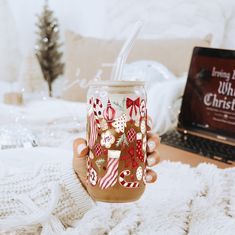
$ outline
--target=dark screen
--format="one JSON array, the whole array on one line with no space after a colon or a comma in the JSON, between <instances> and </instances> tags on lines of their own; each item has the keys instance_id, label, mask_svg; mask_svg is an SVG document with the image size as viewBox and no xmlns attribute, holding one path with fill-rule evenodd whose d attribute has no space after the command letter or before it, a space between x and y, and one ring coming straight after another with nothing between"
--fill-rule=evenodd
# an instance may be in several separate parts
<instances>
[{"instance_id":1,"label":"dark screen","mask_svg":"<svg viewBox=\"0 0 235 235\"><path fill-rule=\"evenodd\" d=\"M235 138L235 51L204 48L195 48L193 54L183 99L181 111L179 118L179 126L202 130L219 135Z\"/></svg>"}]
</instances>

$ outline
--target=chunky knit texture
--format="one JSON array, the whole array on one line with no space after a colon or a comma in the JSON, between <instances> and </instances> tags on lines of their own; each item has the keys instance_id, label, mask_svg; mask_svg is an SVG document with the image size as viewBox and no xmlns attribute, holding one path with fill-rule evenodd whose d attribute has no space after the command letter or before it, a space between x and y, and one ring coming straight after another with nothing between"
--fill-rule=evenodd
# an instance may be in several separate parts
<instances>
[{"instance_id":1,"label":"chunky knit texture","mask_svg":"<svg viewBox=\"0 0 235 235\"><path fill-rule=\"evenodd\" d=\"M66 227L71 226L80 219L92 207L93 203L73 171L71 163L54 163L46 163L36 168L28 170L25 172L13 174L6 172L0 176L0 234L53 234L60 234ZM0 169L3 173L4 167L0 165Z\"/></svg>"}]
</instances>

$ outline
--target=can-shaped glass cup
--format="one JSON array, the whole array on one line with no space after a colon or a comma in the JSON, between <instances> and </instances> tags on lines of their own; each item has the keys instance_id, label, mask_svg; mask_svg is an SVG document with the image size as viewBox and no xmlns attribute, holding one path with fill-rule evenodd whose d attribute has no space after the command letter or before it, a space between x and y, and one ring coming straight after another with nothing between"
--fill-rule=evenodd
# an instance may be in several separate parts
<instances>
[{"instance_id":1,"label":"can-shaped glass cup","mask_svg":"<svg viewBox=\"0 0 235 235\"><path fill-rule=\"evenodd\" d=\"M87 96L88 107L87 124L87 142L90 149L87 161L87 189L91 196L97 201L112 202L130 202L139 199L145 189L146 160L147 124L146 93L144 87L144 82L136 81L102 81L90 85Z\"/></svg>"}]
</instances>

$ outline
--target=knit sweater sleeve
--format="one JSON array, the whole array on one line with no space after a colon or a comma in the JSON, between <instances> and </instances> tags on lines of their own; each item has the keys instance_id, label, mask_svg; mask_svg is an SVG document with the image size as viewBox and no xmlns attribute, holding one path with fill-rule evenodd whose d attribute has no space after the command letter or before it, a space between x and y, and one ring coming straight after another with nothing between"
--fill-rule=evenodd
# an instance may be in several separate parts
<instances>
[{"instance_id":1,"label":"knit sweater sleeve","mask_svg":"<svg viewBox=\"0 0 235 235\"><path fill-rule=\"evenodd\" d=\"M41 233L45 229L49 230L43 234L52 234L61 229L62 230L74 224L91 208L94 203L74 173L71 163L48 162L23 172L0 174L0 235L2 231L13 231L17 230L24 231L23 234L27 232L33 232L33 234ZM0 171L5 169L0 165Z\"/></svg>"}]
</instances>

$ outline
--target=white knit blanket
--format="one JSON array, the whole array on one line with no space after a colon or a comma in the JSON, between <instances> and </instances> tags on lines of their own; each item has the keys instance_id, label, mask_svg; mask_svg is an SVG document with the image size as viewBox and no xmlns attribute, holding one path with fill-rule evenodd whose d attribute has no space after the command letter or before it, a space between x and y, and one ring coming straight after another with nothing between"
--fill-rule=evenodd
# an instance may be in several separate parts
<instances>
[{"instance_id":1,"label":"white knit blanket","mask_svg":"<svg viewBox=\"0 0 235 235\"><path fill-rule=\"evenodd\" d=\"M214 165L202 164L196 168L192 168L187 165L177 163L173 163L164 161L156 168L159 178L157 183L148 186L144 195L140 200L134 203L122 204L97 203L97 206L90 210L77 225L75 229L68 229L64 234L83 235L103 235L107 234L114 235L141 234L145 235L160 234L158 235L166 234L181 235L185 234L200 235L235 235L235 168L223 170L217 169Z\"/></svg>"},{"instance_id":2,"label":"white knit blanket","mask_svg":"<svg viewBox=\"0 0 235 235\"><path fill-rule=\"evenodd\" d=\"M235 235L235 168L221 170L214 165L202 164L195 168L193 168L185 164L163 161L154 169L158 174L158 181L154 184L147 185L146 190L143 196L139 201L132 203L115 204L103 203L98 203L94 208L87 212L81 220L72 228L68 228L62 235L104 235L108 234L113 235L136 234L165 234L182 235L186 234L199 235ZM66 150L49 148L37 148L25 150L5 150L1 152L1 162L11 166L11 168L6 168L0 169L0 176L5 174L16 173L16 171L29 170L36 164L37 165L47 161L59 161L63 162L70 161L72 153ZM19 162L24 163L24 168L20 167ZM17 155L21 161L16 161Z\"/></svg>"}]
</instances>

